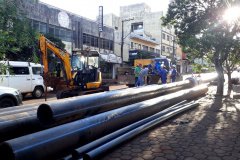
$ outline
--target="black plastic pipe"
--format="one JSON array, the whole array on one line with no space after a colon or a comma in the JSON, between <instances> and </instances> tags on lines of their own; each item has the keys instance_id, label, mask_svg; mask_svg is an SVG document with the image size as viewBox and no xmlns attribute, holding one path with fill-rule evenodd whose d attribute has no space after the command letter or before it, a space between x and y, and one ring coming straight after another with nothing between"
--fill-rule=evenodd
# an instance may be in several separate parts
<instances>
[{"instance_id":1,"label":"black plastic pipe","mask_svg":"<svg viewBox=\"0 0 240 160\"><path fill-rule=\"evenodd\" d=\"M175 110L168 113L159 117L156 119L151 121L124 134L111 141L110 141L103 145L91 151L84 155L83 160L95 160L99 159L102 155L106 155L108 152L109 151L133 138L134 137L160 124L178 114L191 108L196 107L200 104L197 103L193 103L195 104L190 104L181 108L175 109Z\"/></svg>"},{"instance_id":2,"label":"black plastic pipe","mask_svg":"<svg viewBox=\"0 0 240 160\"><path fill-rule=\"evenodd\" d=\"M202 85L193 88L181 91L141 102L130 105L103 113L83 119L59 126L14 139L3 142L0 147L0 154L3 159L27 160L50 159L56 158L56 156L64 156L58 154L63 154L88 143L113 132L117 130L142 119L150 116L156 113L165 109L170 106L175 104L183 100L187 100L195 98L200 96L205 95L208 89L206 85Z\"/></svg>"},{"instance_id":3,"label":"black plastic pipe","mask_svg":"<svg viewBox=\"0 0 240 160\"><path fill-rule=\"evenodd\" d=\"M188 105L186 100L183 101L173 106L166 109L151 116L136 122L125 127L112 133L107 135L92 142L80 147L76 149L72 152L72 157L75 159L82 158L84 154L91 150L92 150L114 139L124 134L125 133L130 131L142 125L146 124L146 123L155 119L169 112L185 106Z\"/></svg>"},{"instance_id":4,"label":"black plastic pipe","mask_svg":"<svg viewBox=\"0 0 240 160\"><path fill-rule=\"evenodd\" d=\"M26 135L26 134L30 134L45 129L42 125L41 126L37 117L37 110L38 106L42 103L38 103L38 104L29 105L14 107L3 109L1 110L0 117L0 142ZM124 94L124 90L117 90L119 91L100 93L89 96L94 100L91 100L95 102L84 102L88 104L88 105L85 109L91 105L91 104L102 103L97 100L98 99L92 97L96 96L99 98L97 95L111 95L111 93L113 93L112 100L111 104L118 105L114 103L114 99L115 95L118 95L118 98L121 98L121 95L126 97L127 95L128 94ZM154 86L158 86L156 85L150 85L152 86L147 86L137 89L138 88L132 89L126 89L126 91L135 91L132 93L136 93L136 90L140 90L137 92L144 90L149 94L154 94L150 92L155 91ZM70 98L66 99L60 100L50 102L54 104L59 104L59 106L63 105L67 103L71 106L71 102L79 98ZM83 96L82 95L81 100L85 101L89 100L88 96ZM142 101L141 99L135 100L134 101L135 96L132 96L132 103L135 102ZM74 120L77 117L69 117L68 119ZM166 89L164 89L160 92L163 93L166 91L165 93L167 93ZM87 110L84 111L87 115L90 112ZM177 86L181 87L183 83L184 84L186 83L184 82ZM104 102L100 105L104 107ZM49 114L44 114L45 117ZM175 87L175 89L177 88L179 87ZM101 96L99 97L103 97L105 96ZM121 104L124 105L124 103ZM120 107L122 106L117 106Z\"/></svg>"},{"instance_id":5,"label":"black plastic pipe","mask_svg":"<svg viewBox=\"0 0 240 160\"><path fill-rule=\"evenodd\" d=\"M50 127L80 119L84 117L95 115L104 112L124 106L160 96L161 95L170 93L189 88L194 87L194 79L189 79L191 80L187 80L175 83L172 83L164 85L151 85L138 88L133 88L121 90L111 91L103 93L97 94L81 97L76 97L53 102L46 103L39 106L37 113L38 118L41 124L46 127Z\"/></svg>"},{"instance_id":6,"label":"black plastic pipe","mask_svg":"<svg viewBox=\"0 0 240 160\"><path fill-rule=\"evenodd\" d=\"M33 110L31 110L27 112L23 112L12 114L10 114L5 116L1 116L0 119L0 142L1 142L18 137L23 136L27 134L36 132L44 129L45 128L41 126L38 119L37 120L36 112L37 114L37 109Z\"/></svg>"}]
</instances>

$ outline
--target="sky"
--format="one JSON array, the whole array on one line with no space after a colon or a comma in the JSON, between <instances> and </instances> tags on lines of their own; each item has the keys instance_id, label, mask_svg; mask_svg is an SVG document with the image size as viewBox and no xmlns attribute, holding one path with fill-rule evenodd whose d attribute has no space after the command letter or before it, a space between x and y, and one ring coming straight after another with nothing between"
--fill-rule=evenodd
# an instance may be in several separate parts
<instances>
[{"instance_id":1,"label":"sky","mask_svg":"<svg viewBox=\"0 0 240 160\"><path fill-rule=\"evenodd\" d=\"M40 2L43 2L64 10L68 11L90 19L95 20L98 15L99 7L99 6L103 6L103 14L104 14L112 13L119 17L120 10L120 6L124 6L134 4L141 3L145 3L151 8L151 12L162 11L167 11L169 0L40 0Z\"/></svg>"}]
</instances>

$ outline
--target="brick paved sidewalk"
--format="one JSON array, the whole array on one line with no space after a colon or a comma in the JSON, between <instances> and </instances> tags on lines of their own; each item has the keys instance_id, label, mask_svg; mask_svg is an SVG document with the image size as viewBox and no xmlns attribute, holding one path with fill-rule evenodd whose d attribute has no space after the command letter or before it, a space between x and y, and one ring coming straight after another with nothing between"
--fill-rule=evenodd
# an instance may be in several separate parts
<instances>
[{"instance_id":1,"label":"brick paved sidewalk","mask_svg":"<svg viewBox=\"0 0 240 160\"><path fill-rule=\"evenodd\" d=\"M211 94L200 100L200 106L184 113L147 132L144 133L113 151L101 159L104 160L178 160L195 160L199 159L204 160L235 160L240 159L240 124L239 126L240 118L240 101L224 97L216 97Z\"/></svg>"}]
</instances>

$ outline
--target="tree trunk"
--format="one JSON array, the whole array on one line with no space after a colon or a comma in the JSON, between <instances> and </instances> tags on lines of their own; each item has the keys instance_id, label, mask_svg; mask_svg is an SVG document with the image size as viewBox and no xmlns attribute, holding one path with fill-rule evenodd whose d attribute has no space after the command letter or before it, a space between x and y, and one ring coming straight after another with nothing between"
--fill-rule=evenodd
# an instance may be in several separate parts
<instances>
[{"instance_id":1,"label":"tree trunk","mask_svg":"<svg viewBox=\"0 0 240 160\"><path fill-rule=\"evenodd\" d=\"M227 95L230 96L232 88L231 74L230 66L227 64L226 66L227 70L228 82L228 88Z\"/></svg>"},{"instance_id":2,"label":"tree trunk","mask_svg":"<svg viewBox=\"0 0 240 160\"><path fill-rule=\"evenodd\" d=\"M218 74L218 78L217 89L216 95L218 95L222 96L223 95L224 83L224 77L222 65L218 63L219 64L215 64L215 67Z\"/></svg>"}]
</instances>

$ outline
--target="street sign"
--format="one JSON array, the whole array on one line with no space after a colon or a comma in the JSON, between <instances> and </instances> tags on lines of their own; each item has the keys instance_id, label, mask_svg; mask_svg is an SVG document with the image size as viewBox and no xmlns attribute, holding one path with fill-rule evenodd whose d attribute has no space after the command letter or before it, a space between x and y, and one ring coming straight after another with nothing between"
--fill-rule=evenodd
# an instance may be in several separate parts
<instances>
[{"instance_id":1,"label":"street sign","mask_svg":"<svg viewBox=\"0 0 240 160\"><path fill-rule=\"evenodd\" d=\"M98 24L99 28L99 32L102 32L103 30L103 6L99 6L99 16L98 20L99 20Z\"/></svg>"}]
</instances>

